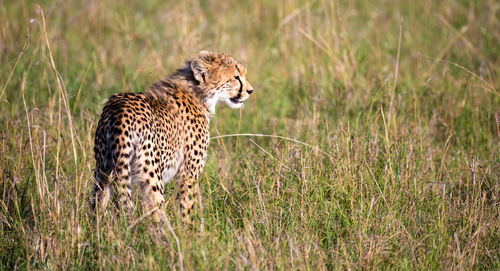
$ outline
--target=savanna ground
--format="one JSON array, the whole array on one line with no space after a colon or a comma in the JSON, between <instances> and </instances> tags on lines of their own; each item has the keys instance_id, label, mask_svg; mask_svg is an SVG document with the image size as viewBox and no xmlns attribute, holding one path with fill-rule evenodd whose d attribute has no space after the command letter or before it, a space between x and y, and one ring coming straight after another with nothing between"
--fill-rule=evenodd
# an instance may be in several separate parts
<instances>
[{"instance_id":1,"label":"savanna ground","mask_svg":"<svg viewBox=\"0 0 500 271\"><path fill-rule=\"evenodd\" d=\"M107 0L34 2L1 0L0 15L0 269L207 269L481 269L500 269L500 55L500 3L494 0L470 1L236 1L113 1ZM251 133L282 136L293 139L248 136L213 138L201 184L204 205L194 218L198 226L189 230L181 226L173 210L174 184L168 185L166 210L174 229L163 238L151 234L149 218L141 219L140 209L132 218L101 216L97 223L87 203L92 187L94 131L103 105L111 94L124 91L139 91L173 71L204 48L227 52L249 67L248 78L256 90L241 111L219 106L211 126L211 136Z\"/></svg>"}]
</instances>

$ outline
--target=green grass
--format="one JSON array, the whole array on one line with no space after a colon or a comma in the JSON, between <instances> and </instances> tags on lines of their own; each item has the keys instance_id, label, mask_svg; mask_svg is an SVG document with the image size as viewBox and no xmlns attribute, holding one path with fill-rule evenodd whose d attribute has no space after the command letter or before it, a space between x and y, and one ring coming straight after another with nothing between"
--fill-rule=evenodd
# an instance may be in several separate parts
<instances>
[{"instance_id":1,"label":"green grass","mask_svg":"<svg viewBox=\"0 0 500 271\"><path fill-rule=\"evenodd\" d=\"M170 269L265 269L298 270L391 269L423 270L464 269L500 270L500 52L500 8L496 0L470 1L269 1L148 1L49 1L37 4L28 0L0 1L0 269ZM219 105L211 126L211 136L240 133L286 136L314 147L278 138L244 136L212 139L201 185L203 206L195 216L196 228L183 229L173 211L174 184L168 185L166 210L180 244L179 248L171 231L162 237L151 232L149 219L140 220L141 212L130 218L138 223L133 228L126 217L100 216L97 224L87 202L92 189L93 139L100 111L110 94L125 91L140 91L177 68L202 49L213 49L233 55L248 67L248 78L256 90L241 112Z\"/></svg>"}]
</instances>

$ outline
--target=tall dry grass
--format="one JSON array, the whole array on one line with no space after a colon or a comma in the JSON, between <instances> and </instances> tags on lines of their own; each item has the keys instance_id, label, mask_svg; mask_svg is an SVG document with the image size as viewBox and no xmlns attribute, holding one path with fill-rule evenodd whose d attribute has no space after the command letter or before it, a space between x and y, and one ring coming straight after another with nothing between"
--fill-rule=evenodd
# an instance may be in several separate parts
<instances>
[{"instance_id":1,"label":"tall dry grass","mask_svg":"<svg viewBox=\"0 0 500 271\"><path fill-rule=\"evenodd\" d=\"M0 269L373 269L500 269L499 202L500 156L499 17L500 7L496 1L322 1L186 1L179 3L156 1L49 1L40 3L25 0L0 2ZM195 217L200 227L183 230L172 210L174 184L167 189L167 211L174 230L163 237L152 234L149 221L140 211L128 221L124 216L92 215L87 201L92 186L93 138L100 110L111 93L141 90L181 65L183 61L206 48L227 52L248 65L249 79L257 91L240 112L220 106L210 128L213 137L205 173L201 179L202 207Z\"/></svg>"}]
</instances>

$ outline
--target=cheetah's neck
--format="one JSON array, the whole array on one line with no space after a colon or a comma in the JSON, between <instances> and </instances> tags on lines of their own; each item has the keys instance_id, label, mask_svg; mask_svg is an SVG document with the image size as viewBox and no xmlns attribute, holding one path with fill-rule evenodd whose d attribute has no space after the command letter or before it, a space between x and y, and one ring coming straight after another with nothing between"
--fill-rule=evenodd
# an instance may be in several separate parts
<instances>
[{"instance_id":1,"label":"cheetah's neck","mask_svg":"<svg viewBox=\"0 0 500 271\"><path fill-rule=\"evenodd\" d=\"M168 77L153 84L148 90L144 93L154 99L161 100L166 100L170 97L175 96L176 92L188 91L200 100L200 104L206 106L207 115L207 119L210 119L215 113L215 107L217 103L217 99L208 95L207 92L200 88L199 82L195 80L193 73L188 64L186 67L178 70Z\"/></svg>"}]
</instances>

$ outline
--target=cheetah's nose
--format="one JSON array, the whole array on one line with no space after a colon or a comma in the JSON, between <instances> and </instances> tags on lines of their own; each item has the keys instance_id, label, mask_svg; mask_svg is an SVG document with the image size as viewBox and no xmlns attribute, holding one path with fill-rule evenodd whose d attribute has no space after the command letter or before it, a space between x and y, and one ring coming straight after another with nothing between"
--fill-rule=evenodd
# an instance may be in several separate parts
<instances>
[{"instance_id":1,"label":"cheetah's nose","mask_svg":"<svg viewBox=\"0 0 500 271\"><path fill-rule=\"evenodd\" d=\"M246 93L251 94L253 91L253 89L250 89L246 91L248 92Z\"/></svg>"}]
</instances>

